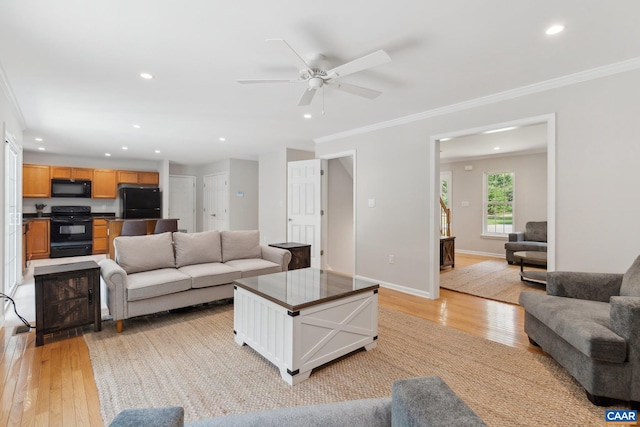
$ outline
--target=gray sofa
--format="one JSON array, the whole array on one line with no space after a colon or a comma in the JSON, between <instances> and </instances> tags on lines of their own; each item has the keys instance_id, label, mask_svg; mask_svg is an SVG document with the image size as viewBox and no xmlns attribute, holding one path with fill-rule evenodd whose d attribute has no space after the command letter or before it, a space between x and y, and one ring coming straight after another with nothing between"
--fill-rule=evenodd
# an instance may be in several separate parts
<instances>
[{"instance_id":1,"label":"gray sofa","mask_svg":"<svg viewBox=\"0 0 640 427\"><path fill-rule=\"evenodd\" d=\"M526 223L524 232L519 232L509 233L507 243L505 243L506 259L509 264L513 264L520 261L514 257L513 253L520 251L538 251L547 252L547 221L533 221ZM532 264L547 265L544 263L539 263L533 260L527 262Z\"/></svg>"},{"instance_id":2,"label":"gray sofa","mask_svg":"<svg viewBox=\"0 0 640 427\"><path fill-rule=\"evenodd\" d=\"M118 332L122 331L124 319L233 297L233 280L259 275L287 271L291 255L289 251L259 244L259 232L255 230L245 231L213 231L197 233L167 233L139 236L121 236L114 239L115 260L107 259L100 261L101 275L107 287L107 303L110 314L116 322Z\"/></svg>"},{"instance_id":3,"label":"gray sofa","mask_svg":"<svg viewBox=\"0 0 640 427\"><path fill-rule=\"evenodd\" d=\"M192 427L281 427L287 426L318 427L348 426L352 427L405 426L462 427L487 426L439 377L422 377L393 382L391 398L366 399L327 404L286 408L243 414L223 416L191 422L186 425ZM131 409L123 411L115 417L109 427L138 427L143 426L166 427L184 427L184 412L182 407L165 407L167 408Z\"/></svg>"},{"instance_id":4,"label":"gray sofa","mask_svg":"<svg viewBox=\"0 0 640 427\"><path fill-rule=\"evenodd\" d=\"M608 405L613 403L611 399L640 402L640 255L625 274L617 274L565 272L548 272L546 294L522 292L518 301L525 310L525 320L524 329L533 345L538 345L561 365L584 387L591 402L597 405Z\"/></svg>"}]
</instances>

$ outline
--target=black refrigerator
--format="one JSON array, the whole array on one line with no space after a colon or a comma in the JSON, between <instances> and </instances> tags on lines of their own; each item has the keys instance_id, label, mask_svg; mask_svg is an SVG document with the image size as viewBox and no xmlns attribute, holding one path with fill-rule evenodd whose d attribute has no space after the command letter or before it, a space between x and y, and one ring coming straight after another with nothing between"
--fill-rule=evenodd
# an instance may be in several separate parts
<instances>
[{"instance_id":1,"label":"black refrigerator","mask_svg":"<svg viewBox=\"0 0 640 427\"><path fill-rule=\"evenodd\" d=\"M162 199L160 189L158 188L128 187L120 188L120 196L122 211L122 219L128 219L161 218L161 212Z\"/></svg>"}]
</instances>

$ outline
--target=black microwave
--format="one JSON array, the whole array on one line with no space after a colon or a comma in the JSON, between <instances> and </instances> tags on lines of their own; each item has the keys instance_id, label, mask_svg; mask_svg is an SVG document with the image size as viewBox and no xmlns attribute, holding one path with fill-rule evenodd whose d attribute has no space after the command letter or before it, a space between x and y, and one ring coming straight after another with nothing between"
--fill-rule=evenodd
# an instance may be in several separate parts
<instances>
[{"instance_id":1,"label":"black microwave","mask_svg":"<svg viewBox=\"0 0 640 427\"><path fill-rule=\"evenodd\" d=\"M85 180L51 179L51 197L63 197L86 198L91 198L91 181Z\"/></svg>"}]
</instances>

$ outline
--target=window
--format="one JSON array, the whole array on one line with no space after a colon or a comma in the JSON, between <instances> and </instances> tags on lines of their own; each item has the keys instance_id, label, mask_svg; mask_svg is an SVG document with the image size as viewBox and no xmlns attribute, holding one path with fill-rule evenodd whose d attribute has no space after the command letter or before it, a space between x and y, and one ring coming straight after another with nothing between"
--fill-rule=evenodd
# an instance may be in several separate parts
<instances>
[{"instance_id":1,"label":"window","mask_svg":"<svg viewBox=\"0 0 640 427\"><path fill-rule=\"evenodd\" d=\"M485 195L484 200L485 205L483 223L483 234L490 235L505 235L513 231L513 226L514 174L509 172L503 172L501 173L485 173Z\"/></svg>"}]
</instances>

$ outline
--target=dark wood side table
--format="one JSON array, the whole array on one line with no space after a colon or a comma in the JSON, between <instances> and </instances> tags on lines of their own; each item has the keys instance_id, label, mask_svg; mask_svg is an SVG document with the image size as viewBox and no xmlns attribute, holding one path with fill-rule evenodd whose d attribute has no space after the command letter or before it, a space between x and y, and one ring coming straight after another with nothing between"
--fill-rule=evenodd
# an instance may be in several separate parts
<instances>
[{"instance_id":1,"label":"dark wood side table","mask_svg":"<svg viewBox=\"0 0 640 427\"><path fill-rule=\"evenodd\" d=\"M269 244L269 246L287 250L291 252L292 256L290 263L289 261L288 269L292 270L304 268L309 268L311 265L311 245L307 244L291 242L281 243Z\"/></svg>"},{"instance_id":2,"label":"dark wood side table","mask_svg":"<svg viewBox=\"0 0 640 427\"><path fill-rule=\"evenodd\" d=\"M455 237L442 236L440 239L440 268L446 267L448 266L455 267Z\"/></svg>"},{"instance_id":3,"label":"dark wood side table","mask_svg":"<svg viewBox=\"0 0 640 427\"><path fill-rule=\"evenodd\" d=\"M93 324L96 332L101 330L100 268L94 260L74 263L39 267L34 268L36 311L36 346L44 345L44 335L86 325Z\"/></svg>"}]
</instances>

